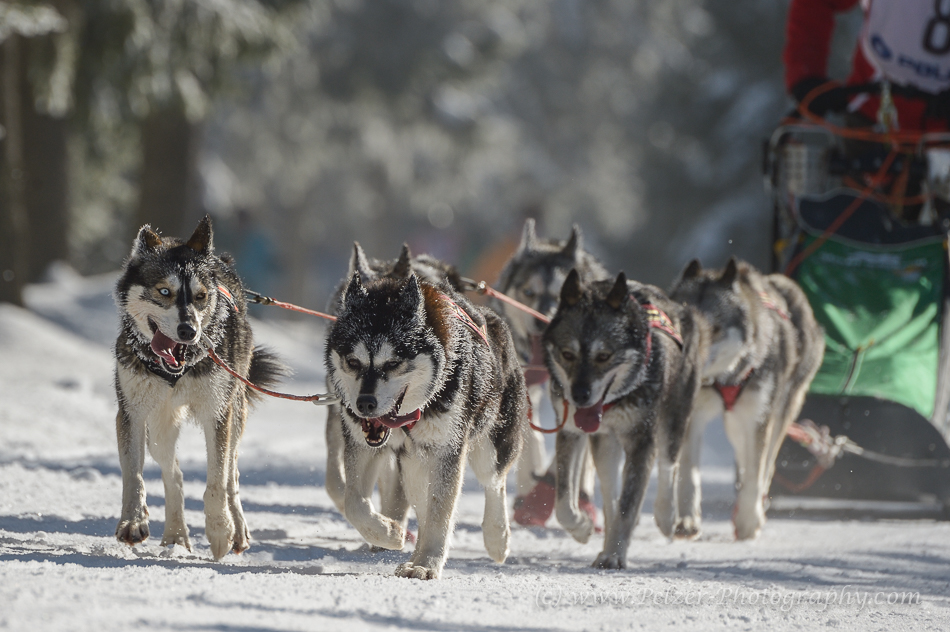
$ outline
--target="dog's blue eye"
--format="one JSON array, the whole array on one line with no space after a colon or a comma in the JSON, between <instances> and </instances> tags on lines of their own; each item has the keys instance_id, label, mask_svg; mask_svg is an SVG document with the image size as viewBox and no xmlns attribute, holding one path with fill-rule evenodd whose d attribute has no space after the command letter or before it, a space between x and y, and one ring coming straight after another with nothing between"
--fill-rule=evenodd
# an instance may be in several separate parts
<instances>
[{"instance_id":1,"label":"dog's blue eye","mask_svg":"<svg viewBox=\"0 0 950 632\"><path fill-rule=\"evenodd\" d=\"M531 289L527 288L522 291L523 295L527 298L532 298L535 296L535 292Z\"/></svg>"},{"instance_id":2,"label":"dog's blue eye","mask_svg":"<svg viewBox=\"0 0 950 632\"><path fill-rule=\"evenodd\" d=\"M168 288L161 288L160 290L159 288L159 293L164 296L170 296L171 292Z\"/></svg>"}]
</instances>

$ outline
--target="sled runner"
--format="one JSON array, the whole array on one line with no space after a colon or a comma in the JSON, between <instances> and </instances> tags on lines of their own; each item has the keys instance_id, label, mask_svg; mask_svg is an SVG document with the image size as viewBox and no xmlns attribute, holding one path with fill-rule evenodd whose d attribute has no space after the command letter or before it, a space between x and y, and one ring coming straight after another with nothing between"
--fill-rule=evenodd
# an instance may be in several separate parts
<instances>
[{"instance_id":1,"label":"sled runner","mask_svg":"<svg viewBox=\"0 0 950 632\"><path fill-rule=\"evenodd\" d=\"M950 291L947 240L950 223L950 133L913 134L905 131L882 134L836 127L808 113L809 120L786 120L774 133L766 148L765 181L773 202L773 270L784 272L800 284L825 332L826 348L823 364L812 383L800 417L828 430L784 440L770 492L774 506L809 506L781 501L794 497L866 501L902 501L931 507L950 517ZM879 90L881 86L865 86L857 89Z\"/></svg>"}]
</instances>

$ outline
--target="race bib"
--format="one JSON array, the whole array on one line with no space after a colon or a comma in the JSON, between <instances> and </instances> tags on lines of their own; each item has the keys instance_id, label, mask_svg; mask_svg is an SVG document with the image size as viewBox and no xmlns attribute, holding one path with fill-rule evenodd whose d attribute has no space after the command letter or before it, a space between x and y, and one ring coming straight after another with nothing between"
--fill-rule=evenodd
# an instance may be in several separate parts
<instances>
[{"instance_id":1,"label":"race bib","mask_svg":"<svg viewBox=\"0 0 950 632\"><path fill-rule=\"evenodd\" d=\"M915 87L934 94L950 87L950 0L871 0L861 37L861 44L865 57L877 70L880 78L885 78L896 84Z\"/></svg>"}]
</instances>

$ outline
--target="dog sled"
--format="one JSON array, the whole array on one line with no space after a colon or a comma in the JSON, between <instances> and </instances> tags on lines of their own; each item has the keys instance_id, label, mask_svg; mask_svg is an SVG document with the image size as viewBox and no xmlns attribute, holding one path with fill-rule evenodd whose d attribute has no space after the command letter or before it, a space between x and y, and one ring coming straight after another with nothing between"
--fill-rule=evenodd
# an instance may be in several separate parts
<instances>
[{"instance_id":1,"label":"dog sled","mask_svg":"<svg viewBox=\"0 0 950 632\"><path fill-rule=\"evenodd\" d=\"M792 427L779 452L770 491L772 511L818 510L950 515L950 268L948 264L948 233L950 229L950 133L905 133L878 134L836 126L803 110L804 118L784 120L768 142L764 164L765 182L773 204L772 267L796 280L805 292L826 337L826 350L822 366L812 383L797 424ZM890 86L856 86L855 92L883 91L881 103L889 102Z\"/></svg>"}]
</instances>

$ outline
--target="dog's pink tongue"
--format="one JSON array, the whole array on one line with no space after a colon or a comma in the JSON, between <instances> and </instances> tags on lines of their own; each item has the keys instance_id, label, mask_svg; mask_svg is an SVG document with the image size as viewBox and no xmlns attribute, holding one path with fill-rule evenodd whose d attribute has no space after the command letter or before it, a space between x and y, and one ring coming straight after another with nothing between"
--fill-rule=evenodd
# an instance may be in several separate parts
<instances>
[{"instance_id":1,"label":"dog's pink tongue","mask_svg":"<svg viewBox=\"0 0 950 632\"><path fill-rule=\"evenodd\" d=\"M417 409L411 413L402 416L388 415L384 417L372 418L371 421L385 426L391 429L395 429L419 421L421 418L421 409Z\"/></svg>"},{"instance_id":2,"label":"dog's pink tongue","mask_svg":"<svg viewBox=\"0 0 950 632\"><path fill-rule=\"evenodd\" d=\"M578 408L575 413L574 417L575 425L584 432L591 433L596 431L600 426L603 414L603 402L602 400L593 406L584 408Z\"/></svg>"},{"instance_id":3,"label":"dog's pink tongue","mask_svg":"<svg viewBox=\"0 0 950 632\"><path fill-rule=\"evenodd\" d=\"M178 366L178 361L174 356L173 351L177 343L162 333L160 329L157 328L150 345L151 350L157 355L162 358L171 366Z\"/></svg>"}]
</instances>

